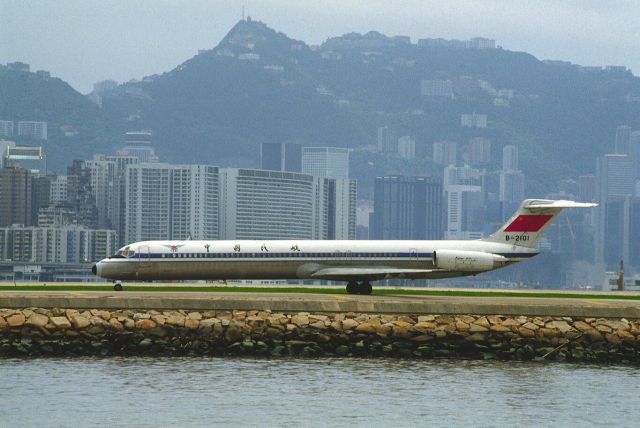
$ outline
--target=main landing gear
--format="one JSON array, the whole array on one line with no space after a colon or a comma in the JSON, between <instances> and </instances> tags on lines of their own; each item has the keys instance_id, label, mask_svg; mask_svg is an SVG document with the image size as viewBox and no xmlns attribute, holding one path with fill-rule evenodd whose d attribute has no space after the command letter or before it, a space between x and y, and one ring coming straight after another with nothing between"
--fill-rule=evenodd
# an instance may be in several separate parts
<instances>
[{"instance_id":1,"label":"main landing gear","mask_svg":"<svg viewBox=\"0 0 640 428\"><path fill-rule=\"evenodd\" d=\"M113 287L114 291L123 291L123 287L121 281L117 280L115 282L114 280L114 285Z\"/></svg>"},{"instance_id":2,"label":"main landing gear","mask_svg":"<svg viewBox=\"0 0 640 428\"><path fill-rule=\"evenodd\" d=\"M372 287L369 281L359 281L361 282L353 281L349 281L346 286L346 290L348 294L353 294L370 295L372 292Z\"/></svg>"}]
</instances>

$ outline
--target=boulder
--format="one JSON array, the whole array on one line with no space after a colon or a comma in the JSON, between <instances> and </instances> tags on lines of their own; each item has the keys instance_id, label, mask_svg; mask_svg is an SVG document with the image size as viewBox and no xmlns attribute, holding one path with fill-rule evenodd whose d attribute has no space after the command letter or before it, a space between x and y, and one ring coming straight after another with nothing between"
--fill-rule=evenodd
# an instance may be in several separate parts
<instances>
[{"instance_id":1,"label":"boulder","mask_svg":"<svg viewBox=\"0 0 640 428\"><path fill-rule=\"evenodd\" d=\"M327 328L327 327L323 321L317 321L310 324L308 325L311 327L316 329L323 330Z\"/></svg>"},{"instance_id":2,"label":"boulder","mask_svg":"<svg viewBox=\"0 0 640 428\"><path fill-rule=\"evenodd\" d=\"M435 321L435 317L432 315L421 315L423 316L418 316L418 323L428 322L432 322Z\"/></svg>"},{"instance_id":3,"label":"boulder","mask_svg":"<svg viewBox=\"0 0 640 428\"><path fill-rule=\"evenodd\" d=\"M60 316L50 317L50 322L57 328L63 329L67 329L71 328L71 324L67 318L65 317Z\"/></svg>"},{"instance_id":4,"label":"boulder","mask_svg":"<svg viewBox=\"0 0 640 428\"><path fill-rule=\"evenodd\" d=\"M473 323L474 324L470 324L469 328L469 332L473 333L480 332L484 332L488 331L489 327L488 325L486 326L484 326Z\"/></svg>"},{"instance_id":5,"label":"boulder","mask_svg":"<svg viewBox=\"0 0 640 428\"><path fill-rule=\"evenodd\" d=\"M21 313L16 313L16 314L9 316L6 320L8 326L11 327L19 327L25 324L26 320L26 317Z\"/></svg>"},{"instance_id":6,"label":"boulder","mask_svg":"<svg viewBox=\"0 0 640 428\"><path fill-rule=\"evenodd\" d=\"M580 331L585 332L593 329L593 327L589 324L583 321L577 321L573 323L573 327Z\"/></svg>"},{"instance_id":7,"label":"boulder","mask_svg":"<svg viewBox=\"0 0 640 428\"><path fill-rule=\"evenodd\" d=\"M490 324L488 320L484 315L473 322L473 324L481 326L486 328L487 329L491 328L490 327Z\"/></svg>"},{"instance_id":8,"label":"boulder","mask_svg":"<svg viewBox=\"0 0 640 428\"><path fill-rule=\"evenodd\" d=\"M135 323L133 319L127 318L126 318L123 323L124 327L127 329L134 329L135 327Z\"/></svg>"},{"instance_id":9,"label":"boulder","mask_svg":"<svg viewBox=\"0 0 640 428\"><path fill-rule=\"evenodd\" d=\"M151 317L149 313L136 313L132 316L135 321L143 319L150 319Z\"/></svg>"},{"instance_id":10,"label":"boulder","mask_svg":"<svg viewBox=\"0 0 640 428\"><path fill-rule=\"evenodd\" d=\"M301 313L302 314L297 314L292 316L291 319L291 323L299 327L307 326L309 323L309 319L308 315L305 315Z\"/></svg>"},{"instance_id":11,"label":"boulder","mask_svg":"<svg viewBox=\"0 0 640 428\"><path fill-rule=\"evenodd\" d=\"M359 325L355 328L356 332L367 334L373 334L377 332L377 330L376 325L375 325L371 323L363 323Z\"/></svg>"},{"instance_id":12,"label":"boulder","mask_svg":"<svg viewBox=\"0 0 640 428\"><path fill-rule=\"evenodd\" d=\"M481 342L485 341L486 337L487 336L483 333L481 332L477 332L467 337L467 340L474 342Z\"/></svg>"},{"instance_id":13,"label":"boulder","mask_svg":"<svg viewBox=\"0 0 640 428\"><path fill-rule=\"evenodd\" d=\"M425 333L426 332L430 332L434 331L437 326L436 323L429 321L423 321L419 322L414 325L414 329L419 332Z\"/></svg>"},{"instance_id":14,"label":"boulder","mask_svg":"<svg viewBox=\"0 0 640 428\"><path fill-rule=\"evenodd\" d=\"M508 332L512 330L508 327L503 325L497 324L490 326L490 330L499 333Z\"/></svg>"},{"instance_id":15,"label":"boulder","mask_svg":"<svg viewBox=\"0 0 640 428\"><path fill-rule=\"evenodd\" d=\"M0 329L6 328L7 324L6 320L2 317L0 317Z\"/></svg>"},{"instance_id":16,"label":"boulder","mask_svg":"<svg viewBox=\"0 0 640 428\"><path fill-rule=\"evenodd\" d=\"M613 330L624 330L628 331L630 328L630 326L627 320L614 320L606 319L604 320L599 320L597 321L597 325L605 325L609 327Z\"/></svg>"},{"instance_id":17,"label":"boulder","mask_svg":"<svg viewBox=\"0 0 640 428\"><path fill-rule=\"evenodd\" d=\"M47 325L49 321L49 317L48 316L37 313L33 313L29 318L27 321L27 324L36 326L41 327L43 327Z\"/></svg>"},{"instance_id":18,"label":"boulder","mask_svg":"<svg viewBox=\"0 0 640 428\"><path fill-rule=\"evenodd\" d=\"M523 327L524 327L534 331L538 329L540 327L534 323L530 322L528 322L523 325Z\"/></svg>"},{"instance_id":19,"label":"boulder","mask_svg":"<svg viewBox=\"0 0 640 428\"><path fill-rule=\"evenodd\" d=\"M198 328L199 327L200 321L196 319L193 319L187 318L184 323L185 328L193 330Z\"/></svg>"},{"instance_id":20,"label":"boulder","mask_svg":"<svg viewBox=\"0 0 640 428\"><path fill-rule=\"evenodd\" d=\"M561 320L563 321L555 321L547 322L545 325L546 328L559 330L561 333L565 333L574 329L570 326L567 321Z\"/></svg>"},{"instance_id":21,"label":"boulder","mask_svg":"<svg viewBox=\"0 0 640 428\"><path fill-rule=\"evenodd\" d=\"M139 320L135 322L135 327L140 330L150 330L156 327L157 323L154 321L150 319L139 319Z\"/></svg>"},{"instance_id":22,"label":"boulder","mask_svg":"<svg viewBox=\"0 0 640 428\"><path fill-rule=\"evenodd\" d=\"M84 317L79 314L76 314L71 316L71 320L70 320L72 324L75 329L82 329L90 325L90 320Z\"/></svg>"},{"instance_id":23,"label":"boulder","mask_svg":"<svg viewBox=\"0 0 640 428\"><path fill-rule=\"evenodd\" d=\"M165 324L181 327L184 326L185 320L184 316L180 314L173 313L165 318Z\"/></svg>"},{"instance_id":24,"label":"boulder","mask_svg":"<svg viewBox=\"0 0 640 428\"><path fill-rule=\"evenodd\" d=\"M203 318L201 313L199 312L191 312L187 314L186 319L195 320L199 321Z\"/></svg>"},{"instance_id":25,"label":"boulder","mask_svg":"<svg viewBox=\"0 0 640 428\"><path fill-rule=\"evenodd\" d=\"M200 322L200 328L205 328L213 326L215 324L221 324L221 322L219 319L215 318L208 318L201 321Z\"/></svg>"},{"instance_id":26,"label":"boulder","mask_svg":"<svg viewBox=\"0 0 640 428\"><path fill-rule=\"evenodd\" d=\"M468 331L470 328L470 324L461 320L459 320L455 323L456 329L456 330L461 331Z\"/></svg>"},{"instance_id":27,"label":"boulder","mask_svg":"<svg viewBox=\"0 0 640 428\"><path fill-rule=\"evenodd\" d=\"M522 326L518 328L518 332L519 332L521 336L526 337L531 337L535 336L535 332L532 330L523 326Z\"/></svg>"},{"instance_id":28,"label":"boulder","mask_svg":"<svg viewBox=\"0 0 640 428\"><path fill-rule=\"evenodd\" d=\"M115 318L110 318L109 323L110 326L114 329L120 331L118 330L123 330L124 328L123 324Z\"/></svg>"},{"instance_id":29,"label":"boulder","mask_svg":"<svg viewBox=\"0 0 640 428\"><path fill-rule=\"evenodd\" d=\"M243 336L240 329L234 325L230 325L227 329L224 336L226 341L229 342L236 342L240 341L243 337Z\"/></svg>"},{"instance_id":30,"label":"boulder","mask_svg":"<svg viewBox=\"0 0 640 428\"><path fill-rule=\"evenodd\" d=\"M348 331L353 329L359 325L359 323L353 319L346 319L342 321L342 330L344 331Z\"/></svg>"}]
</instances>

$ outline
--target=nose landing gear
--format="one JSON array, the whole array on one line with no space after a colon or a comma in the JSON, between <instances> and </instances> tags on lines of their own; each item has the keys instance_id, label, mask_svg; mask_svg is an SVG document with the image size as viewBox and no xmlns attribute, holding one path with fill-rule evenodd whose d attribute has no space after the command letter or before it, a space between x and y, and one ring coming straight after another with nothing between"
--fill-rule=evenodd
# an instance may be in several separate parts
<instances>
[{"instance_id":1,"label":"nose landing gear","mask_svg":"<svg viewBox=\"0 0 640 428\"><path fill-rule=\"evenodd\" d=\"M369 281L360 281L362 282L354 281L348 281L346 288L347 293L350 294L371 295L372 291L372 287Z\"/></svg>"}]
</instances>

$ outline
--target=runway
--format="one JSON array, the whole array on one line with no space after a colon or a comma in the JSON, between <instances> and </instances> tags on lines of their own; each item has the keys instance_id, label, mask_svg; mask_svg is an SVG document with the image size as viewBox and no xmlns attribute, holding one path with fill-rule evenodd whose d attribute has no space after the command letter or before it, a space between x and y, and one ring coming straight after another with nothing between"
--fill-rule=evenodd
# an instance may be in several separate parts
<instances>
[{"instance_id":1,"label":"runway","mask_svg":"<svg viewBox=\"0 0 640 428\"><path fill-rule=\"evenodd\" d=\"M623 300L580 298L550 298L489 296L477 297L442 296L373 295L369 296L338 294L287 293L259 292L182 292L140 291L111 292L99 291L0 291L0 308L27 308L32 307L90 309L222 310L249 310L291 312L314 312L337 313L342 312L408 314L486 314L569 317L640 318L640 300Z\"/></svg>"}]
</instances>

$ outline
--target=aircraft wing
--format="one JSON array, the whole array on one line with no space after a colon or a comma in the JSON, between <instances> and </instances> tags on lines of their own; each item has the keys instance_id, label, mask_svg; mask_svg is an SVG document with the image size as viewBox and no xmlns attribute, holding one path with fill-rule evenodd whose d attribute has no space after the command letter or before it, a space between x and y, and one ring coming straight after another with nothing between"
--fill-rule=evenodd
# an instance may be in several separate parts
<instances>
[{"instance_id":1,"label":"aircraft wing","mask_svg":"<svg viewBox=\"0 0 640 428\"><path fill-rule=\"evenodd\" d=\"M441 269L408 269L388 267L326 267L318 270L311 274L312 278L332 280L372 280L412 278L422 278L431 273L436 274L445 270Z\"/></svg>"}]
</instances>

